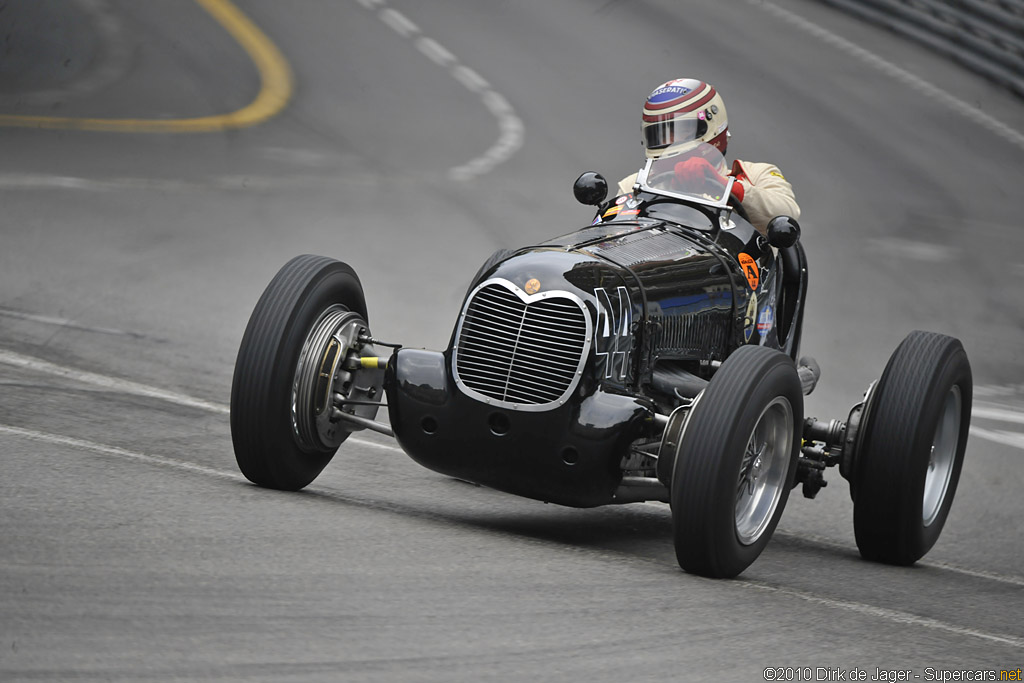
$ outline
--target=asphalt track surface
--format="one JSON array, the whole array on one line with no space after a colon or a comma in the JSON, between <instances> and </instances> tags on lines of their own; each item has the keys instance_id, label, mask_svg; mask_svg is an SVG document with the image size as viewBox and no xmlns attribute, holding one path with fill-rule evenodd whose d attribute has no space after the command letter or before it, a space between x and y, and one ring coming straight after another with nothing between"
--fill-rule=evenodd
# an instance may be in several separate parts
<instances>
[{"instance_id":1,"label":"asphalt track surface","mask_svg":"<svg viewBox=\"0 0 1024 683\"><path fill-rule=\"evenodd\" d=\"M224 0L44 0L0 3L0 664L0 680L478 681L483 680L763 680L766 666L854 671L909 670L923 681L956 670L1016 670L1024 664L1024 235L1020 228L1024 103L925 51L808 0L475 2L237 0L238 15ZM314 485L297 495L269 491L245 483L234 463L226 413L234 359L248 315L273 273L292 255L315 252L349 261L363 278L374 334L412 346L445 347L470 275L493 249L532 243L589 222L569 188L582 169L622 177L640 165L639 109L654 85L686 74L718 84L729 106L733 157L777 162L798 191L812 280L803 347L824 369L807 413L842 419L908 331L927 328L962 338L975 372L975 419L958 496L941 540L917 567L897 568L862 562L855 548L848 488L837 472L815 501L794 495L768 550L736 581L712 581L683 574L674 563L668 507L657 503L578 511L515 498L424 471L378 434L353 437Z\"/></svg>"}]
</instances>

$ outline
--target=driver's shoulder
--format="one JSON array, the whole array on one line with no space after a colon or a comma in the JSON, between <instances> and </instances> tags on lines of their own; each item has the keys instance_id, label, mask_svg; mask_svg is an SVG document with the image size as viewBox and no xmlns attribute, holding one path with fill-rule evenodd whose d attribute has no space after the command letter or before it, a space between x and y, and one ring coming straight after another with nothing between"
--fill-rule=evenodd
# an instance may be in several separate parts
<instances>
[{"instance_id":1,"label":"driver's shoulder","mask_svg":"<svg viewBox=\"0 0 1024 683\"><path fill-rule=\"evenodd\" d=\"M771 176L785 181L785 178L778 166L774 164L766 162L757 162L737 159L734 163L734 173L738 170L752 181L755 182L760 178Z\"/></svg>"},{"instance_id":2,"label":"driver's shoulder","mask_svg":"<svg viewBox=\"0 0 1024 683\"><path fill-rule=\"evenodd\" d=\"M621 180L618 184L616 195L617 196L631 193L638 177L638 172L635 172Z\"/></svg>"}]
</instances>

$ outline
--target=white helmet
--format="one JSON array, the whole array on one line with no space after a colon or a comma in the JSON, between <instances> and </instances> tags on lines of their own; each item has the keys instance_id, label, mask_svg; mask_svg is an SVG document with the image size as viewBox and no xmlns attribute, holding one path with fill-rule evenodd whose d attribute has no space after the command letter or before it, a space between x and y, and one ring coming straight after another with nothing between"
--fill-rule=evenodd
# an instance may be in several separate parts
<instances>
[{"instance_id":1,"label":"white helmet","mask_svg":"<svg viewBox=\"0 0 1024 683\"><path fill-rule=\"evenodd\" d=\"M715 146L725 156L728 140L728 123L724 102L713 86L700 80L685 78L666 82L654 90L647 98L643 112L643 142L648 158L658 158L667 147L689 141L699 140Z\"/></svg>"}]
</instances>

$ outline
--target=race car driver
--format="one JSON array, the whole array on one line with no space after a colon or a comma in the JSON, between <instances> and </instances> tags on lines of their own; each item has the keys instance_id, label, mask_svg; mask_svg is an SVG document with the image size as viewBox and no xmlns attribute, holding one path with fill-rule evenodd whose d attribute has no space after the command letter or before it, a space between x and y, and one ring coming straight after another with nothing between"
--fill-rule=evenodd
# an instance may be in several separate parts
<instances>
[{"instance_id":1,"label":"race car driver","mask_svg":"<svg viewBox=\"0 0 1024 683\"><path fill-rule=\"evenodd\" d=\"M670 81L659 86L647 97L643 112L643 142L648 158L658 158L670 146L693 140L703 141L716 147L725 157L729 135L726 110L722 97L712 85L696 79L684 78ZM792 187L775 164L736 160L730 169L714 168L705 158L693 157L675 167L677 176L715 175L724 186L727 174L735 179L731 193L742 205L749 217L751 224L761 232L766 234L768 222L776 216L786 215L798 220L800 212ZM619 182L618 195L630 193L636 180L635 173Z\"/></svg>"},{"instance_id":2,"label":"race car driver","mask_svg":"<svg viewBox=\"0 0 1024 683\"><path fill-rule=\"evenodd\" d=\"M689 185L702 178L713 177L724 187L727 175L735 179L731 191L734 198L741 203L752 225L763 234L767 234L767 225L773 217L784 215L799 219L800 211L791 185L775 164L735 160L730 169L725 168L725 157L729 136L727 115L723 100L714 87L698 79L685 78L669 81L659 86L648 96L643 109L643 142L648 158L658 158L672 147L679 148L692 141L701 141L716 147L721 153L722 167L717 168L702 155L683 155L684 160L676 164L674 170L677 179ZM797 365L804 395L812 393L820 376L820 368L813 358L803 356ZM618 195L631 194L638 175L634 174L619 182Z\"/></svg>"}]
</instances>

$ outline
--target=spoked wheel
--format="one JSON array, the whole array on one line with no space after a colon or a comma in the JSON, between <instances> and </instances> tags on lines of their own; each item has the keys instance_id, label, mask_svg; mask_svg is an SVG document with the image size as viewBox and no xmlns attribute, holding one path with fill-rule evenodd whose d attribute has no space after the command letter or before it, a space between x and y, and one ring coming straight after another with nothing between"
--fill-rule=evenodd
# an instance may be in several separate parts
<instances>
[{"instance_id":1,"label":"spoked wheel","mask_svg":"<svg viewBox=\"0 0 1024 683\"><path fill-rule=\"evenodd\" d=\"M371 420L376 413L376 406L349 403L378 401L383 377L379 370L362 369L355 362L360 355L373 355L373 350L363 340L369 336L364 295L358 278L350 266L332 259L309 255L293 258L277 273L258 302L243 336L235 368L231 400L231 430L236 459L241 471L252 482L272 489L297 490L311 483L331 459L340 445L357 426L338 417L341 410Z\"/></svg>"},{"instance_id":2,"label":"spoked wheel","mask_svg":"<svg viewBox=\"0 0 1024 683\"><path fill-rule=\"evenodd\" d=\"M782 496L789 468L789 452L793 439L793 417L791 404L784 397L778 397L764 410L749 440L741 463L735 510L736 535L741 544L750 545L761 537L770 522Z\"/></svg>"},{"instance_id":3,"label":"spoked wheel","mask_svg":"<svg viewBox=\"0 0 1024 683\"><path fill-rule=\"evenodd\" d=\"M757 558L769 541L783 511L796 474L799 444L798 431L804 417L800 382L793 361L783 353L764 347L745 346L735 351L719 369L692 409L678 446L671 485L671 497L675 550L680 567L689 572L716 578L731 578L742 572Z\"/></svg>"},{"instance_id":4,"label":"spoked wheel","mask_svg":"<svg viewBox=\"0 0 1024 683\"><path fill-rule=\"evenodd\" d=\"M972 399L972 372L960 341L944 335L916 331L907 336L893 354L872 393L870 414L865 417L853 465L854 531L858 547L864 559L909 566L921 558L937 541L948 515L961 472L969 428Z\"/></svg>"}]
</instances>

